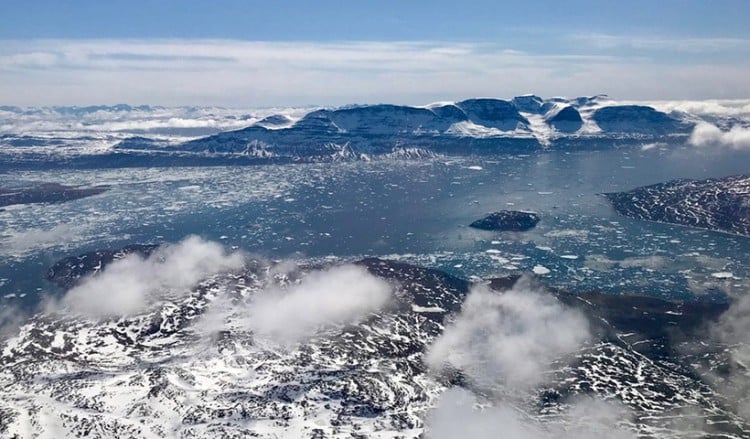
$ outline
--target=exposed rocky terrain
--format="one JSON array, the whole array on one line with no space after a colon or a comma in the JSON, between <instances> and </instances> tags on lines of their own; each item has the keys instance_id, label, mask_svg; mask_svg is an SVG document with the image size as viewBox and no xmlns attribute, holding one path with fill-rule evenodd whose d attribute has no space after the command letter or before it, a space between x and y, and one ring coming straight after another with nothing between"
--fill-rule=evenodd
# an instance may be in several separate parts
<instances>
[{"instance_id":1,"label":"exposed rocky terrain","mask_svg":"<svg viewBox=\"0 0 750 439\"><path fill-rule=\"evenodd\" d=\"M514 231L521 232L530 230L536 226L540 219L538 215L531 212L504 210L505 211L494 212L481 219L475 221L470 224L471 227L483 230L498 231Z\"/></svg>"},{"instance_id":2,"label":"exposed rocky terrain","mask_svg":"<svg viewBox=\"0 0 750 439\"><path fill-rule=\"evenodd\" d=\"M707 336L706 328L727 310L729 303L670 302L639 296L615 296L599 293L573 293L549 288L544 290L567 308L582 311L591 326L593 337L572 356L553 361L541 386L522 393L482 389L460 370L447 374L433 374L425 364L424 354L461 310L473 284L437 270L372 258L355 263L393 287L393 301L352 324L336 324L311 333L301 342L279 343L251 331L243 314L268 288L288 290L325 266L284 268L277 265L248 260L244 270L210 277L186 294L174 294L137 315L93 318L54 310L34 317L0 347L0 435L7 437L61 437L65 432L79 437L415 437L424 434L429 411L446 387L463 386L493 397L503 395L539 422L557 418L576 397L589 395L621 402L634 415L625 421L628 429L646 437L748 437L750 428L723 396L704 380L697 365L716 371L728 364L725 347L717 343L699 351L685 349ZM101 251L59 262L54 271L58 284L74 285L85 270L100 270L124 251ZM516 277L487 281L496 294L502 294L520 281ZM217 309L226 311L218 320L212 317Z\"/></svg>"},{"instance_id":3,"label":"exposed rocky terrain","mask_svg":"<svg viewBox=\"0 0 750 439\"><path fill-rule=\"evenodd\" d=\"M638 188L625 192L603 194L620 214L640 219L681 225L750 236L750 175L738 175L722 178L716 178L701 180L676 180Z\"/></svg>"},{"instance_id":4,"label":"exposed rocky terrain","mask_svg":"<svg viewBox=\"0 0 750 439\"><path fill-rule=\"evenodd\" d=\"M663 112L647 105L621 105L602 96L545 99L531 94L510 99L474 98L456 102L414 106L382 104L306 109L285 109L276 113L265 111L255 114L229 114L227 109L207 108L166 109L159 107L61 107L34 109L3 107L0 112L23 125L32 121L36 127L39 120L78 119L108 127L131 126L121 120L127 113L144 119L145 129L118 129L102 137L91 137L93 132L71 133L62 128L36 135L24 131L0 133L0 168L36 168L58 162L77 167L168 166L316 162L428 157L437 154L491 154L524 153L554 149L569 150L613 148L654 143L673 145L684 143L700 117L680 112ZM173 126L159 118L171 111L195 120L196 127ZM407 151L421 151L416 157Z\"/></svg>"}]
</instances>

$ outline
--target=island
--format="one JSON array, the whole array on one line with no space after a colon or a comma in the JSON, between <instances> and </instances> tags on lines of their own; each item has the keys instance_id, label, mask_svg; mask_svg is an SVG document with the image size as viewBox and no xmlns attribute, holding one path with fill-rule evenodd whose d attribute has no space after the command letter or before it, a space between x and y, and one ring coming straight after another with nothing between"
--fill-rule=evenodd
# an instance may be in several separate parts
<instances>
[{"instance_id":1,"label":"island","mask_svg":"<svg viewBox=\"0 0 750 439\"><path fill-rule=\"evenodd\" d=\"M494 212L481 219L475 221L470 224L471 227L483 230L496 231L507 231L522 232L530 230L536 226L540 219L536 213L523 211L504 210L502 211Z\"/></svg>"}]
</instances>

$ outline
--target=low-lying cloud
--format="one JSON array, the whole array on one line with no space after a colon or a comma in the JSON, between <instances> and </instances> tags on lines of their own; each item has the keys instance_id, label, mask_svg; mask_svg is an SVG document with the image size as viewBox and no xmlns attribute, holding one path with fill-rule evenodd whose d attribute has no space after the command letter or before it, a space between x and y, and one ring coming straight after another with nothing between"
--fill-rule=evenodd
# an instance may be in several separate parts
<instances>
[{"instance_id":1,"label":"low-lying cloud","mask_svg":"<svg viewBox=\"0 0 750 439\"><path fill-rule=\"evenodd\" d=\"M710 332L712 339L727 347L731 362L723 373L711 374L709 379L720 393L724 394L730 403L734 404L738 414L750 422L750 374L748 374L748 365L750 365L750 296L743 296L734 303L727 312L723 314L717 323L711 327Z\"/></svg>"},{"instance_id":2,"label":"low-lying cloud","mask_svg":"<svg viewBox=\"0 0 750 439\"><path fill-rule=\"evenodd\" d=\"M729 131L723 131L718 127L709 123L703 122L696 125L689 139L690 144L697 147L711 147L713 146L726 147L738 150L745 150L750 149L750 128L746 128L738 125L733 126Z\"/></svg>"},{"instance_id":3,"label":"low-lying cloud","mask_svg":"<svg viewBox=\"0 0 750 439\"><path fill-rule=\"evenodd\" d=\"M475 288L467 297L460 313L430 348L426 356L427 364L434 370L449 368L459 369L470 381L470 387L479 388L484 392L491 386L500 385L523 392L544 383L552 362L577 352L592 338L588 322L582 313L564 305L553 296L522 278L511 291L499 293L484 287ZM509 439L596 438L635 438L634 434L626 428L631 413L620 405L589 398L568 401L564 414L541 421L528 412L535 410L520 402L518 407L505 400L480 400L467 389L451 388L439 398L436 409L427 417L426 437L430 439L444 439L462 437L485 439L500 437Z\"/></svg>"},{"instance_id":4,"label":"low-lying cloud","mask_svg":"<svg viewBox=\"0 0 750 439\"><path fill-rule=\"evenodd\" d=\"M718 117L723 117L736 116L740 117L750 115L750 100L746 99L707 99L705 100L686 100L664 101L622 101L617 103L623 105L633 104L648 105L666 113L675 112L686 113L699 116Z\"/></svg>"},{"instance_id":5,"label":"low-lying cloud","mask_svg":"<svg viewBox=\"0 0 750 439\"><path fill-rule=\"evenodd\" d=\"M387 282L371 274L363 268L351 264L308 273L297 283L286 288L271 286L255 293L248 302L232 303L225 299L216 300L197 327L200 332L213 332L224 329L233 329L252 332L254 336L279 344L291 345L333 326L357 322L388 304L392 296L392 288Z\"/></svg>"},{"instance_id":6,"label":"low-lying cloud","mask_svg":"<svg viewBox=\"0 0 750 439\"><path fill-rule=\"evenodd\" d=\"M196 236L191 236L177 244L163 246L147 258L132 254L107 266L100 274L86 278L81 284L69 290L61 300L50 305L52 311L61 309L71 313L99 317L129 315L144 311L151 305L166 298L187 294L200 281L211 275L241 269L244 264L244 256L239 253L227 253L221 245L208 241Z\"/></svg>"},{"instance_id":7,"label":"low-lying cloud","mask_svg":"<svg viewBox=\"0 0 750 439\"><path fill-rule=\"evenodd\" d=\"M427 439L453 439L457 438L490 439L500 438L507 439L597 439L601 438L624 439L637 437L622 424L632 416L625 408L615 404L590 398L584 398L574 402L561 417L542 422L528 416L520 409L504 403L495 405L481 404L473 393L461 388L451 388L441 395L436 408L430 415L427 421L426 435Z\"/></svg>"},{"instance_id":8,"label":"low-lying cloud","mask_svg":"<svg viewBox=\"0 0 750 439\"><path fill-rule=\"evenodd\" d=\"M279 289L273 289L258 296L252 305L248 322L255 334L272 337L286 341L293 341L304 337L324 325L351 323L382 307L390 300L391 288L387 282L368 273L364 268L348 265L311 273L298 284L286 291Z\"/></svg>"},{"instance_id":9,"label":"low-lying cloud","mask_svg":"<svg viewBox=\"0 0 750 439\"><path fill-rule=\"evenodd\" d=\"M459 369L479 386L499 384L512 388L522 389L534 386L544 381L544 374L555 359L574 353L591 337L588 322L581 312L566 307L553 296L539 291L526 280L520 280L512 290L502 293L495 292L486 287L477 287L468 295L456 320L446 327L444 332L431 346L426 356L426 362L435 372L448 368Z\"/></svg>"}]
</instances>

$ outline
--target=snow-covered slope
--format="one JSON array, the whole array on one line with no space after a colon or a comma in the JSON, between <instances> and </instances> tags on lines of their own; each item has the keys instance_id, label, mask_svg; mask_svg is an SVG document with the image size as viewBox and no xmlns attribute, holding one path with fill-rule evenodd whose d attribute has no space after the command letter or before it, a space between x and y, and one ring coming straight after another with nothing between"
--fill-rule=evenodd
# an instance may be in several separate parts
<instances>
[{"instance_id":1,"label":"snow-covered slope","mask_svg":"<svg viewBox=\"0 0 750 439\"><path fill-rule=\"evenodd\" d=\"M736 125L750 115L739 110L723 113L700 107L664 103L644 104L614 101L604 96L544 99L532 94L511 99L477 98L454 102L444 102L418 107L384 104L351 106L338 108L237 110L215 108L107 107L22 109L13 107L0 107L0 155L5 161L19 160L29 163L63 157L99 156L99 162L115 162L125 165L237 159L251 162L266 161L311 161L330 160L330 145L347 146L355 157L373 157L390 153L393 148L417 148L439 154L472 154L534 151L548 149L589 149L648 144L684 144L696 123L707 122L724 128Z\"/></svg>"},{"instance_id":2,"label":"snow-covered slope","mask_svg":"<svg viewBox=\"0 0 750 439\"><path fill-rule=\"evenodd\" d=\"M739 175L730 177L699 180L676 180L638 188L625 192L604 194L618 212L624 215L646 220L676 224L750 236L750 175Z\"/></svg>"},{"instance_id":3,"label":"snow-covered slope","mask_svg":"<svg viewBox=\"0 0 750 439\"><path fill-rule=\"evenodd\" d=\"M130 316L91 316L71 314L60 307L36 316L0 347L0 435L12 438L82 436L96 438L119 437L239 437L416 437L439 426L429 424L430 412L447 387L459 386L477 392L489 405L512 403L530 426L554 426L582 395L619 402L629 414L617 420L626 430L662 439L712 433L729 438L748 437L748 426L715 390L697 377L690 354L682 355L677 344L701 336L700 327L723 312L727 304L684 304L637 297L569 293L555 290L545 292L563 313L583 312L589 322L592 338L574 349L576 353L539 366L545 371L539 385L525 390L498 384L488 387L460 368L436 372L426 366L425 355L449 323L454 336L471 284L436 270L376 259L366 259L356 263L370 274L356 274L368 282L388 282L393 290L390 301L363 312L358 320L326 325L317 315L329 313L358 288L352 282L323 283L341 294L336 301L323 305L328 290L318 288L323 267L295 269L249 261L243 270L207 278L190 291L170 293L144 311ZM275 305L274 322L252 311L263 307L270 294L285 294ZM515 278L494 279L489 285L495 290L517 289ZM722 349L702 354L699 360L720 367ZM563 316L555 316L555 320L535 322L552 331ZM319 322L302 333L287 331L306 322ZM321 303L299 300L304 295L322 294ZM481 338L469 340L467 350L474 343L484 343ZM522 289L512 294L539 294ZM296 338L277 338L278 334L292 334ZM530 328L518 327L521 335Z\"/></svg>"},{"instance_id":4,"label":"snow-covered slope","mask_svg":"<svg viewBox=\"0 0 750 439\"><path fill-rule=\"evenodd\" d=\"M690 122L645 106L608 106L604 97L546 100L534 96L522 96L509 101L489 98L470 99L454 103L443 103L420 107L377 105L313 111L286 129L270 129L257 124L241 130L223 133L173 146L175 151L219 153L241 153L247 144L254 141L263 142L280 157L315 157L323 144L349 144L353 150L370 155L384 154L394 147L417 147L440 153L524 151L557 147L601 147L601 140L609 138L622 142L684 141L692 126Z\"/></svg>"}]
</instances>

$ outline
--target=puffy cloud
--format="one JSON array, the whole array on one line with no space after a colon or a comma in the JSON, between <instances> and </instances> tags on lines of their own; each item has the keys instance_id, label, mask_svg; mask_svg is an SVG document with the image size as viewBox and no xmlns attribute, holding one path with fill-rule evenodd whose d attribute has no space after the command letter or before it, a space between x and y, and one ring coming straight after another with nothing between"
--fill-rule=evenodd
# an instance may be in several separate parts
<instances>
[{"instance_id":1,"label":"puffy cloud","mask_svg":"<svg viewBox=\"0 0 750 439\"><path fill-rule=\"evenodd\" d=\"M574 401L563 416L542 422L529 417L521 409L502 403L495 405L481 404L471 392L458 388L452 388L442 394L435 409L430 415L427 422L426 435L427 439L452 439L456 438L489 439L501 438L506 439L594 439L603 438L624 439L637 437L622 424L631 417L629 412L619 405L589 398Z\"/></svg>"},{"instance_id":2,"label":"puffy cloud","mask_svg":"<svg viewBox=\"0 0 750 439\"><path fill-rule=\"evenodd\" d=\"M308 274L299 284L287 290L271 290L257 296L250 310L249 325L256 334L279 338L286 341L300 339L323 325L329 324L350 323L384 306L390 298L391 288L387 282L370 274L364 268L348 265Z\"/></svg>"},{"instance_id":3,"label":"puffy cloud","mask_svg":"<svg viewBox=\"0 0 750 439\"><path fill-rule=\"evenodd\" d=\"M426 362L434 370L438 371L446 367L459 369L477 384L482 385L503 384L508 387L522 389L539 384L544 380L544 374L553 360L576 352L591 337L588 322L580 312L566 307L553 296L539 291L526 280L521 280L512 290L502 293L495 292L486 287L477 287L467 296L460 313L433 344L426 355Z\"/></svg>"},{"instance_id":4,"label":"puffy cloud","mask_svg":"<svg viewBox=\"0 0 750 439\"><path fill-rule=\"evenodd\" d=\"M735 125L728 131L724 131L712 124L703 122L696 125L689 139L689 143L694 146L699 147L721 146L739 150L750 149L750 128L745 128L741 126Z\"/></svg>"},{"instance_id":5,"label":"puffy cloud","mask_svg":"<svg viewBox=\"0 0 750 439\"><path fill-rule=\"evenodd\" d=\"M214 332L225 329L232 329L250 331L256 336L282 345L293 344L332 326L356 322L387 305L391 298L391 286L385 281L372 275L360 266L345 265L309 273L298 282L287 288L269 287L255 293L247 303L234 303L229 300L220 299L214 302L206 315L195 327L200 332Z\"/></svg>"},{"instance_id":6,"label":"puffy cloud","mask_svg":"<svg viewBox=\"0 0 750 439\"><path fill-rule=\"evenodd\" d=\"M200 281L214 274L241 269L244 264L244 256L238 253L227 253L221 245L195 236L191 236L177 244L163 246L147 258L132 254L107 266L100 274L86 278L81 284L69 290L62 299L49 305L49 310L62 309L72 313L99 317L134 314L143 311L149 306L163 299L186 294Z\"/></svg>"}]
</instances>

